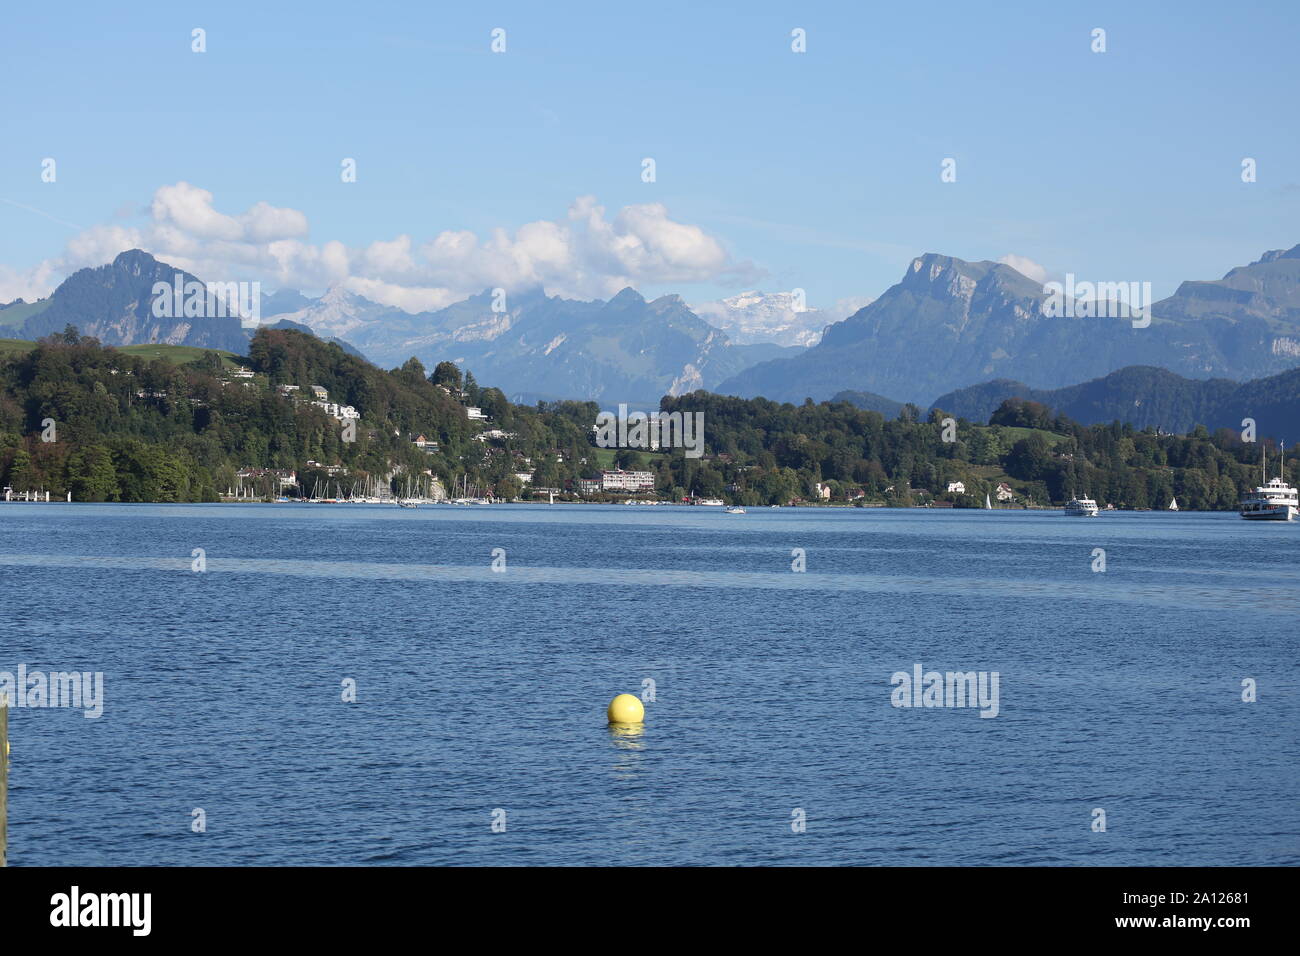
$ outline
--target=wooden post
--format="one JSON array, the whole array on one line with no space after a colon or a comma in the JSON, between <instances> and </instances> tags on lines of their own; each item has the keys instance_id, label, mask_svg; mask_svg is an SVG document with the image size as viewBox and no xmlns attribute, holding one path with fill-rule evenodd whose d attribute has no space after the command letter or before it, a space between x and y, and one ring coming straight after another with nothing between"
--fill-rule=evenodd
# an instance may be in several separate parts
<instances>
[{"instance_id":1,"label":"wooden post","mask_svg":"<svg viewBox=\"0 0 1300 956\"><path fill-rule=\"evenodd\" d=\"M6 863L7 835L7 780L9 747L8 738L8 695L0 695L0 867L4 867Z\"/></svg>"}]
</instances>

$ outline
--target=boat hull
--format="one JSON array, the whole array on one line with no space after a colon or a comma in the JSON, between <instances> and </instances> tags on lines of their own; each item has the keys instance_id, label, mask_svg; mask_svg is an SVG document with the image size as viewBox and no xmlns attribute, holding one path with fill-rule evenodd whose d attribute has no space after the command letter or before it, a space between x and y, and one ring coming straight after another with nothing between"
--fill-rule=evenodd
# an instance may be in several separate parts
<instances>
[{"instance_id":1,"label":"boat hull","mask_svg":"<svg viewBox=\"0 0 1300 956\"><path fill-rule=\"evenodd\" d=\"M1296 508L1285 505L1252 511L1243 511L1239 514L1244 520L1261 520L1290 521L1294 520Z\"/></svg>"}]
</instances>

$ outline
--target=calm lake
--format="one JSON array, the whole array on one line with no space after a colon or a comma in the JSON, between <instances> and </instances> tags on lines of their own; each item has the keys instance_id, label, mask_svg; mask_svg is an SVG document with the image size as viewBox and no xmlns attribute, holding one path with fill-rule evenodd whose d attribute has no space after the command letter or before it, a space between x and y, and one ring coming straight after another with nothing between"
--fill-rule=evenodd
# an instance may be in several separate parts
<instances>
[{"instance_id":1,"label":"calm lake","mask_svg":"<svg viewBox=\"0 0 1300 956\"><path fill-rule=\"evenodd\" d=\"M0 504L0 672L103 672L102 717L64 706L11 710L10 865L439 864L1294 864L1300 862L1300 667L1300 524L1248 524L1233 514L1108 513L1090 520L1051 512L783 509L728 516L719 508L596 506L124 505ZM892 674L922 671L998 673L995 718L978 707L894 707ZM611 731L604 710L615 693L652 694L642 728ZM1258 700L1242 701L1247 678Z\"/></svg>"}]
</instances>

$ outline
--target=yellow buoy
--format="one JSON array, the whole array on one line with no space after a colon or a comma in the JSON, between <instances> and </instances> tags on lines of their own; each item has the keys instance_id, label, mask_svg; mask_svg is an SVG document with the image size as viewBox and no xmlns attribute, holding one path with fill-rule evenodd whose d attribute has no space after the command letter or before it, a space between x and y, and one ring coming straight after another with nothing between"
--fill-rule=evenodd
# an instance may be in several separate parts
<instances>
[{"instance_id":1,"label":"yellow buoy","mask_svg":"<svg viewBox=\"0 0 1300 956\"><path fill-rule=\"evenodd\" d=\"M608 721L612 724L634 724L644 722L644 706L639 698L631 694L624 693L617 696L611 701L608 710Z\"/></svg>"}]
</instances>

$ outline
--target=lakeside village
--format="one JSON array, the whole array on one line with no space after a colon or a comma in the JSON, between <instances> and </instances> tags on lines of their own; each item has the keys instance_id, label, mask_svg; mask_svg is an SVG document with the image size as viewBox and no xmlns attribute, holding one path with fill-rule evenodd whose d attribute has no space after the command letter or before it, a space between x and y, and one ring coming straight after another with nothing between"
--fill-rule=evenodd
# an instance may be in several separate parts
<instances>
[{"instance_id":1,"label":"lakeside village","mask_svg":"<svg viewBox=\"0 0 1300 956\"><path fill-rule=\"evenodd\" d=\"M304 466L325 477L306 488L295 470L243 467L236 472L237 484L220 497L224 501L267 501L324 504L397 504L410 507L422 504L489 504L507 501L597 499L620 493L643 494L655 490L654 474L644 471L599 471L594 477L565 482L565 488L532 487L533 471L523 469L513 474L518 493L510 497L497 497L498 487L481 488L467 479L450 493L430 468L410 475L396 470L383 477L353 478L345 466L309 460ZM360 415L354 407L331 402L327 390L319 385L309 385L310 398L304 398L300 385L278 385L279 394L297 403L305 401L337 420L345 428L360 421ZM479 407L462 405L468 420L484 429L473 437L480 443L501 442L516 437L513 433L491 427L491 418ZM409 437L413 447L430 455L439 453L439 443L420 434ZM230 373L234 379L252 379L252 370L241 367ZM516 462L522 469L532 465L531 459L516 453ZM563 463L563 454L555 450L556 461ZM450 396L451 390L440 384L439 388ZM463 400L467 394L460 389L457 396ZM579 464L588 465L588 458L581 458Z\"/></svg>"},{"instance_id":2,"label":"lakeside village","mask_svg":"<svg viewBox=\"0 0 1300 956\"><path fill-rule=\"evenodd\" d=\"M606 446L599 438L601 425L591 425L592 456L579 458L579 466L587 466L588 476L564 480L562 488L533 485L532 459L516 451L513 493L502 497L500 487L484 488L465 479L460 487L446 488L430 468L411 475L396 470L384 476L354 477L344 465L308 460L304 467L318 478L306 484L296 470L244 467L235 472L236 484L220 495L221 501L327 504L384 504L414 507L424 504L486 504L529 501L725 507L723 498L686 495L677 501L656 493L656 476L652 471L595 468L596 448ZM277 391L296 404L306 402L337 420L344 428L359 423L361 415L354 407L331 402L327 389L319 385L302 386L281 384ZM835 488L829 483L816 482L811 498L791 497L785 506L833 506L886 507L886 501L871 501L863 488ZM495 426L481 408L464 404L465 391L457 392L468 421L483 428L473 439L486 444L504 442L516 436ZM1001 482L995 492L996 506L1021 509L1034 506L1019 499L1010 486ZM613 447L660 452L660 435L652 428L643 446L625 442ZM440 444L422 434L408 436L413 447L429 454L438 454ZM250 388L253 371L240 366L227 374L233 379ZM950 496L967 494L963 481L947 482L946 493ZM925 507L954 507L952 500L930 499ZM928 489L910 488L911 495L929 499ZM703 460L730 461L727 455L703 456ZM563 453L553 449L550 454L559 463L564 463ZM733 484L724 489L729 496L741 490ZM447 395L453 394L446 386L438 385Z\"/></svg>"},{"instance_id":3,"label":"lakeside village","mask_svg":"<svg viewBox=\"0 0 1300 956\"><path fill-rule=\"evenodd\" d=\"M265 501L331 504L397 504L405 506L424 504L486 504L524 500L569 501L606 501L619 496L638 496L627 503L664 504L652 496L656 485L653 472L620 469L592 471L592 476L565 481L564 487L534 487L530 459L515 452L519 471L512 473L519 493L508 498L496 496L497 488L482 489L466 479L461 487L448 491L430 468L411 476L395 472L383 477L353 479L345 466L308 460L305 467L325 475L325 482L316 481L308 493L295 470L244 467L235 472L238 484L220 497L227 501ZM353 407L330 402L327 390L318 384L308 387L312 399L302 399L300 385L279 385L280 394L297 402L306 400L346 426L361 417ZM485 444L515 438L515 434L491 427L492 421L479 407L463 405L467 420L484 428L473 438ZM420 434L409 437L412 446L428 454L438 454L439 443ZM724 505L723 500L684 498L683 504ZM231 374L235 379L250 379L253 372L241 367ZM564 463L563 454L557 450L551 453L558 463ZM580 458L579 465L589 465L591 458ZM445 386L437 386L450 395Z\"/></svg>"}]
</instances>

